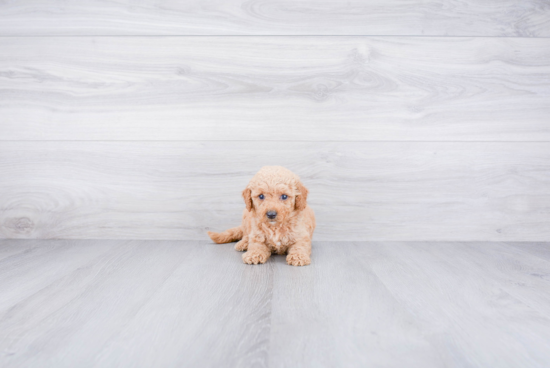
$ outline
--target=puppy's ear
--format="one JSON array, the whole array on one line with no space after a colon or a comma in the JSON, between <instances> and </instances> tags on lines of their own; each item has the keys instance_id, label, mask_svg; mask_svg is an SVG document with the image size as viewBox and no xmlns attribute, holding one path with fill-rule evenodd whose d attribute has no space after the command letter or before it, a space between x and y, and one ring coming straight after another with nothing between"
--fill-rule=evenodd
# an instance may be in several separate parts
<instances>
[{"instance_id":1,"label":"puppy's ear","mask_svg":"<svg viewBox=\"0 0 550 368\"><path fill-rule=\"evenodd\" d=\"M304 210L306 208L307 204L308 189L299 181L296 184L299 192L295 200L295 209L298 211Z\"/></svg>"},{"instance_id":2,"label":"puppy's ear","mask_svg":"<svg viewBox=\"0 0 550 368\"><path fill-rule=\"evenodd\" d=\"M251 194L251 189L247 187L243 190L242 195L244 199L245 204L248 211L251 211L253 206Z\"/></svg>"}]
</instances>

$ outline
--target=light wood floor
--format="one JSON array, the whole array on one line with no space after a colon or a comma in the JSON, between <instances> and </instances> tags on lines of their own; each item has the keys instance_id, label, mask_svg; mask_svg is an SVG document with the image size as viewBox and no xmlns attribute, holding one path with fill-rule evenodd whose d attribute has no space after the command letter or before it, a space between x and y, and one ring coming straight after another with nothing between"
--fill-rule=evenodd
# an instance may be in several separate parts
<instances>
[{"instance_id":1,"label":"light wood floor","mask_svg":"<svg viewBox=\"0 0 550 368\"><path fill-rule=\"evenodd\" d=\"M202 241L56 240L2 240L0 244L0 366L7 367L326 367L549 367L550 360L550 243L430 242L315 242L312 266L301 268L286 266L283 256L273 256L266 265L248 266L241 263L240 254L229 245L216 245Z\"/></svg>"}]
</instances>

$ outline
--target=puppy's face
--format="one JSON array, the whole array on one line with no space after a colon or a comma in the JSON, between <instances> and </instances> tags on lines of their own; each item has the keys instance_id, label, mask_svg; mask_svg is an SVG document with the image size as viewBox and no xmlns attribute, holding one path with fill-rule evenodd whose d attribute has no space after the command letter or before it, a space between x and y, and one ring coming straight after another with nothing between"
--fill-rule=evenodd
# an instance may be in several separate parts
<instances>
[{"instance_id":1,"label":"puppy's face","mask_svg":"<svg viewBox=\"0 0 550 368\"><path fill-rule=\"evenodd\" d=\"M306 204L307 189L299 182L294 185L290 185L285 183L271 184L262 182L258 183L251 183L243 192L243 196L245 200L248 210L254 210L258 221L273 225L284 223L292 212L301 210L305 208Z\"/></svg>"},{"instance_id":2,"label":"puppy's face","mask_svg":"<svg viewBox=\"0 0 550 368\"><path fill-rule=\"evenodd\" d=\"M295 206L295 198L294 191L288 185L280 184L273 187L266 185L261 185L253 190L251 193L253 205L260 221L263 221L272 224L283 223Z\"/></svg>"}]
</instances>

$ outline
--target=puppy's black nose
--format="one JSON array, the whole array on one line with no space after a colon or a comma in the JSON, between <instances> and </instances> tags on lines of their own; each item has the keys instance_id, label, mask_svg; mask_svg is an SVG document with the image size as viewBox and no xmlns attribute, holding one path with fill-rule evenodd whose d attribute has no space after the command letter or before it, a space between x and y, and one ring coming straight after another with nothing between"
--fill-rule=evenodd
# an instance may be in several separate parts
<instances>
[{"instance_id":1,"label":"puppy's black nose","mask_svg":"<svg viewBox=\"0 0 550 368\"><path fill-rule=\"evenodd\" d=\"M275 219L277 215L277 212L275 211L268 211L266 214L269 219Z\"/></svg>"}]
</instances>

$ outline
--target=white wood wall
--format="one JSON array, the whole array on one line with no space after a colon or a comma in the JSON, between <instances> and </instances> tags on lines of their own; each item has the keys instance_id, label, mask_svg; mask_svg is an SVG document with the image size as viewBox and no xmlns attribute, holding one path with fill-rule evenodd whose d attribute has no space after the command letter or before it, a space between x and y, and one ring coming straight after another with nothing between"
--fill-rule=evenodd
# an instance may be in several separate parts
<instances>
[{"instance_id":1,"label":"white wood wall","mask_svg":"<svg viewBox=\"0 0 550 368\"><path fill-rule=\"evenodd\" d=\"M180 1L31 1L0 2L0 238L83 238L204 239L207 229L221 230L239 223L243 205L240 193L250 178L262 165L283 164L298 173L311 191L310 203L319 218L315 240L490 240L535 241L550 240L550 2L541 0L475 0L278 1L256 0Z\"/></svg>"}]
</instances>

